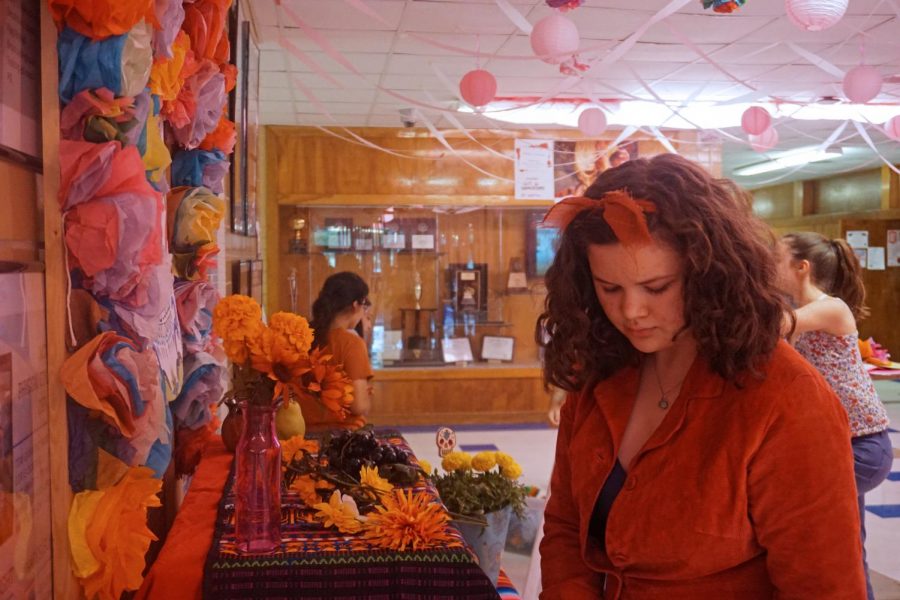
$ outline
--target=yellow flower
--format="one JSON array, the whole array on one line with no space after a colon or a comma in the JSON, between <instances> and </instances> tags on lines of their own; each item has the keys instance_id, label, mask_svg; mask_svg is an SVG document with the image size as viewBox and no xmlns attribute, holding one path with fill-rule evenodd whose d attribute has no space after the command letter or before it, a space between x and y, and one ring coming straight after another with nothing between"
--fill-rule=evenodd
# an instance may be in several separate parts
<instances>
[{"instance_id":1,"label":"yellow flower","mask_svg":"<svg viewBox=\"0 0 900 600\"><path fill-rule=\"evenodd\" d=\"M442 462L442 466L445 471L450 472L458 470L470 470L472 467L472 457L468 453L461 451L452 451L443 458Z\"/></svg>"},{"instance_id":2,"label":"yellow flower","mask_svg":"<svg viewBox=\"0 0 900 600\"><path fill-rule=\"evenodd\" d=\"M320 503L313 506L317 510L316 517L323 522L325 527L335 526L340 532L353 534L359 532L362 526L358 509L352 497L345 495L342 497L339 491L335 489L328 503Z\"/></svg>"},{"instance_id":3,"label":"yellow flower","mask_svg":"<svg viewBox=\"0 0 900 600\"><path fill-rule=\"evenodd\" d=\"M448 531L449 516L440 504L435 502L425 493L414 493L410 490L396 490L392 493L382 497L383 505L376 505L376 512L369 515L364 525L364 538L381 548L404 551L408 548L415 550L427 549L437 546L454 546L454 541Z\"/></svg>"},{"instance_id":4,"label":"yellow flower","mask_svg":"<svg viewBox=\"0 0 900 600\"><path fill-rule=\"evenodd\" d=\"M376 498L386 493L390 493L393 489L393 485L387 480L380 476L376 467L362 466L360 470L360 484L366 488L366 492Z\"/></svg>"},{"instance_id":5,"label":"yellow flower","mask_svg":"<svg viewBox=\"0 0 900 600\"><path fill-rule=\"evenodd\" d=\"M303 475L296 478L291 484L290 489L297 492L304 504L311 507L318 505L322 500L316 491L317 487L317 483L308 475Z\"/></svg>"},{"instance_id":6,"label":"yellow flower","mask_svg":"<svg viewBox=\"0 0 900 600\"><path fill-rule=\"evenodd\" d=\"M425 459L418 459L419 467L425 472L427 476L431 475L433 471L431 464Z\"/></svg>"},{"instance_id":7,"label":"yellow flower","mask_svg":"<svg viewBox=\"0 0 900 600\"><path fill-rule=\"evenodd\" d=\"M501 474L508 479L513 480L519 478L522 474L522 470L521 466L514 462L505 466L501 467Z\"/></svg>"},{"instance_id":8,"label":"yellow flower","mask_svg":"<svg viewBox=\"0 0 900 600\"><path fill-rule=\"evenodd\" d=\"M319 445L317 441L313 440L306 440L302 435L298 435L281 442L282 462L290 462L299 451L304 450L312 454L318 453L319 449Z\"/></svg>"},{"instance_id":9,"label":"yellow flower","mask_svg":"<svg viewBox=\"0 0 900 600\"><path fill-rule=\"evenodd\" d=\"M250 297L238 295L232 295L224 298L219 301L213 311L213 330L223 341L223 347L229 360L237 364L244 364L249 356L247 344L249 340L256 338L264 327L261 320L262 314L259 304Z\"/></svg>"},{"instance_id":10,"label":"yellow flower","mask_svg":"<svg viewBox=\"0 0 900 600\"><path fill-rule=\"evenodd\" d=\"M486 472L493 468L497 464L495 452L491 451L481 451L475 455L471 462L472 468L478 471Z\"/></svg>"},{"instance_id":11,"label":"yellow flower","mask_svg":"<svg viewBox=\"0 0 900 600\"><path fill-rule=\"evenodd\" d=\"M285 312L277 312L269 319L269 327L277 337L281 338L283 342L300 356L307 356L313 340L313 331L309 326L308 321L304 318L293 313Z\"/></svg>"},{"instance_id":12,"label":"yellow flower","mask_svg":"<svg viewBox=\"0 0 900 600\"><path fill-rule=\"evenodd\" d=\"M517 464L514 458L508 454L503 452L497 451L495 454L497 464L502 468L507 467L510 465Z\"/></svg>"}]
</instances>

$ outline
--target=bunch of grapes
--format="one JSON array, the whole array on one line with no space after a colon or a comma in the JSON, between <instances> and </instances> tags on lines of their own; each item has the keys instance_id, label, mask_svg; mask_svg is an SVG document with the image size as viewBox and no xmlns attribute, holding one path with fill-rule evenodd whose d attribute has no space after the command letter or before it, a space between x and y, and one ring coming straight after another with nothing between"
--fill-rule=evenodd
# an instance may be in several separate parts
<instances>
[{"instance_id":1,"label":"bunch of grapes","mask_svg":"<svg viewBox=\"0 0 900 600\"><path fill-rule=\"evenodd\" d=\"M387 443L380 443L371 430L361 430L352 432L347 429L333 435L323 449L323 453L331 467L357 477L362 466L375 466L380 467L393 464L400 464L409 465L409 453L402 449Z\"/></svg>"}]
</instances>

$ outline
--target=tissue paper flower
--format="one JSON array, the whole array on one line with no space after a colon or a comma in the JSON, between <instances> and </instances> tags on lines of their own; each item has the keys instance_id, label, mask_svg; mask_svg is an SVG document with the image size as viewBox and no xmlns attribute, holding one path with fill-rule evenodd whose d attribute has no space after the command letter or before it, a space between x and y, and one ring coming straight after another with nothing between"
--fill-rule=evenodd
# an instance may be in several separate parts
<instances>
[{"instance_id":1,"label":"tissue paper flower","mask_svg":"<svg viewBox=\"0 0 900 600\"><path fill-rule=\"evenodd\" d=\"M172 186L205 187L217 194L224 193L224 179L230 168L230 163L223 152L216 150L211 151L196 149L177 153L172 164Z\"/></svg>"},{"instance_id":2,"label":"tissue paper flower","mask_svg":"<svg viewBox=\"0 0 900 600\"><path fill-rule=\"evenodd\" d=\"M181 0L155 0L155 15L160 27L154 32L153 40L154 58L169 58L173 57L172 46L176 36L180 33L185 14Z\"/></svg>"},{"instance_id":3,"label":"tissue paper flower","mask_svg":"<svg viewBox=\"0 0 900 600\"><path fill-rule=\"evenodd\" d=\"M157 25L157 19L154 8L154 0L93 0L86 2L82 0L49 0L51 15L58 25L64 24L83 35L95 40L101 40L110 36L120 35L129 31L142 19L152 24Z\"/></svg>"},{"instance_id":4,"label":"tissue paper flower","mask_svg":"<svg viewBox=\"0 0 900 600\"><path fill-rule=\"evenodd\" d=\"M226 379L226 372L223 366L211 355L204 352L200 352L193 354L189 354L185 359L185 379L181 392L172 404L172 410L178 425L194 429L204 425L210 421L211 417L210 406L218 403L225 391Z\"/></svg>"}]
</instances>

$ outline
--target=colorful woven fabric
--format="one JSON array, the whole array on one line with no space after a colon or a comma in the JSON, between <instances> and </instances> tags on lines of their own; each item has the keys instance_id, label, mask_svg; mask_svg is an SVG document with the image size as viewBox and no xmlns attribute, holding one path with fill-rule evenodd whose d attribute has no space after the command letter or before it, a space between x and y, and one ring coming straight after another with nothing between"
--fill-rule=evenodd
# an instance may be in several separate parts
<instances>
[{"instance_id":1,"label":"colorful woven fabric","mask_svg":"<svg viewBox=\"0 0 900 600\"><path fill-rule=\"evenodd\" d=\"M234 474L232 469L216 518L216 531L207 559L204 578L204 597L222 599L287 597L285 590L303 590L302 597L323 599L374 597L432 600L441 598L494 599L501 597L479 566L458 532L452 528L453 543L439 549L410 552L397 552L376 548L358 535L343 534L333 529L326 529L312 517L314 512L302 503L295 491L282 492L282 550L271 555L240 555L236 549L234 535ZM397 432L381 431L378 438L408 449L406 443ZM439 499L434 486L420 482L415 491L423 491Z\"/></svg>"}]
</instances>

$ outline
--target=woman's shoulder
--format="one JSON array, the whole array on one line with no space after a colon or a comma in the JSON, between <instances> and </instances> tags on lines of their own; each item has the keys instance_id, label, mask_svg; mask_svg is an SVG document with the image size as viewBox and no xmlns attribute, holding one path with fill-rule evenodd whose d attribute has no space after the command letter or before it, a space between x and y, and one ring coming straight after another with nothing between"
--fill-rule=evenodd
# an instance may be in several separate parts
<instances>
[{"instance_id":1,"label":"woman's shoulder","mask_svg":"<svg viewBox=\"0 0 900 600\"><path fill-rule=\"evenodd\" d=\"M766 402L772 409L801 403L811 410L817 404L824 406L840 406L836 397L817 369L799 354L790 344L783 340L778 343L761 372L762 377L752 377L751 382L738 392L751 396L756 401Z\"/></svg>"}]
</instances>

